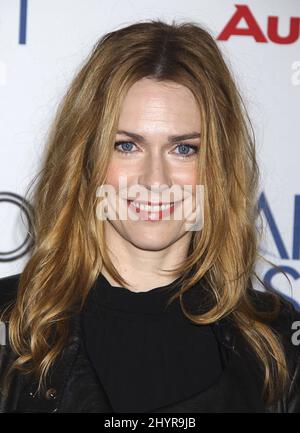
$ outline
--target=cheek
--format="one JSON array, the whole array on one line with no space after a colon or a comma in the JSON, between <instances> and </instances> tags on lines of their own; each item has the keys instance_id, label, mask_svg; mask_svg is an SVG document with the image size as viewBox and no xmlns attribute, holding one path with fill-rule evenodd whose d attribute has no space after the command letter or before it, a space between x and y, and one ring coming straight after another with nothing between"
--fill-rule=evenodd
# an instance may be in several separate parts
<instances>
[{"instance_id":1,"label":"cheek","mask_svg":"<svg viewBox=\"0 0 300 433\"><path fill-rule=\"evenodd\" d=\"M119 185L119 180L120 176L127 176L128 172L124 167L122 163L115 162L111 162L108 167L107 174L106 183L110 185L112 185L116 187Z\"/></svg>"},{"instance_id":2,"label":"cheek","mask_svg":"<svg viewBox=\"0 0 300 433\"><path fill-rule=\"evenodd\" d=\"M188 174L187 175L185 178L185 184L190 185L195 186L197 182L196 174L195 174L192 172Z\"/></svg>"},{"instance_id":3,"label":"cheek","mask_svg":"<svg viewBox=\"0 0 300 433\"><path fill-rule=\"evenodd\" d=\"M196 198L196 193L197 189L196 186L198 182L196 170L192 167L190 165L190 167L183 170L183 169L179 172L177 172L176 177L177 178L173 178L173 183L180 185L180 186L183 191L186 187L185 193L188 197L192 191L193 203Z\"/></svg>"},{"instance_id":4,"label":"cheek","mask_svg":"<svg viewBox=\"0 0 300 433\"><path fill-rule=\"evenodd\" d=\"M197 175L196 170L192 167L187 168L187 169L175 172L175 174L173 178L174 179L174 183L176 183L183 187L185 185L192 185L193 189L197 183Z\"/></svg>"}]
</instances>

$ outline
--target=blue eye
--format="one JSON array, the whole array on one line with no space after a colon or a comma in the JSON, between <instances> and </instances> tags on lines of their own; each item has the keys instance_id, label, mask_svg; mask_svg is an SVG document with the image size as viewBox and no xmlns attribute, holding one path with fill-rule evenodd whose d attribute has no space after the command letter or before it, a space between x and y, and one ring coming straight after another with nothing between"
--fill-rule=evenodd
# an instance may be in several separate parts
<instances>
[{"instance_id":1,"label":"blue eye","mask_svg":"<svg viewBox=\"0 0 300 433\"><path fill-rule=\"evenodd\" d=\"M198 146L194 145L186 144L181 144L176 147L179 149L183 149L184 151L183 153L179 153L181 157L185 158L188 157L192 156L198 152ZM190 149L194 151L192 153L188 153Z\"/></svg>"},{"instance_id":2,"label":"blue eye","mask_svg":"<svg viewBox=\"0 0 300 433\"><path fill-rule=\"evenodd\" d=\"M176 148L183 150L183 152L178 152L180 153L174 152L182 158L188 158L194 156L198 151L199 150L197 145L192 145L183 143L176 146ZM133 150L132 152L133 146L137 146L135 144L129 141L117 141L114 146L115 150L121 153L126 155L135 153ZM191 149L192 153L188 153Z\"/></svg>"},{"instance_id":3,"label":"blue eye","mask_svg":"<svg viewBox=\"0 0 300 433\"><path fill-rule=\"evenodd\" d=\"M189 147L187 145L183 144L184 145L180 145L179 144L178 149L182 148L181 149L187 150L187 152L185 151L184 150L183 154L187 154L189 150Z\"/></svg>"},{"instance_id":4,"label":"blue eye","mask_svg":"<svg viewBox=\"0 0 300 433\"><path fill-rule=\"evenodd\" d=\"M130 150L132 149L133 143L128 141L117 141L115 144L115 149L120 152L123 153L131 153ZM117 146L121 146L121 149L123 150L118 149Z\"/></svg>"}]
</instances>

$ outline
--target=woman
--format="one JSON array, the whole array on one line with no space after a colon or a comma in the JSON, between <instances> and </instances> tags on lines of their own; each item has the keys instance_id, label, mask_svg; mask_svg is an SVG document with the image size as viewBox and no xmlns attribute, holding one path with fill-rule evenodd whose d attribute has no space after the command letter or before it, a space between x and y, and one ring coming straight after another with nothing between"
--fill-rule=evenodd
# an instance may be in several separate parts
<instances>
[{"instance_id":1,"label":"woman","mask_svg":"<svg viewBox=\"0 0 300 433\"><path fill-rule=\"evenodd\" d=\"M253 290L254 265L258 257L258 237L256 232L258 171L250 122L233 78L214 40L206 30L194 23L170 24L157 20L134 24L107 34L97 43L88 59L74 79L60 107L51 132L37 187L31 201L33 205L33 247L30 258L22 273L1 280L2 318L6 335L2 349L2 412L300 412L299 347L291 343L291 325L300 315L277 294Z\"/></svg>"}]
</instances>

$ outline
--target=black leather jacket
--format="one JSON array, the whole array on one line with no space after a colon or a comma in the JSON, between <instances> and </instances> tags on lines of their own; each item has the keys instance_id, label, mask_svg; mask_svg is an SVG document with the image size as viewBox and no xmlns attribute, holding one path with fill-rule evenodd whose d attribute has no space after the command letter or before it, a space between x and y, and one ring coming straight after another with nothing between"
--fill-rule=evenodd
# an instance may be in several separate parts
<instances>
[{"instance_id":1,"label":"black leather jacket","mask_svg":"<svg viewBox=\"0 0 300 433\"><path fill-rule=\"evenodd\" d=\"M292 380L288 389L278 402L271 407L266 407L261 397L262 383L262 375L253 354L233 326L229 318L225 318L213 324L213 329L220 345L222 361L224 368L221 378L216 385L205 392L191 397L187 400L163 407L151 412L176 413L221 412L300 412L300 339L298 345L296 340L291 338L295 331L292 327L292 323L300 320L300 314L286 301L282 312L272 325L279 333L288 356L288 364ZM70 341L64 349L61 355L52 368L48 386L46 392L40 395L36 393L37 383L27 376L15 375L10 392L7 397L0 395L0 412L69 412L73 413L82 412L107 413L113 412L108 398L86 355L84 348L79 317L74 317ZM0 279L0 305L2 306L15 296L19 274L11 276ZM14 355L9 346L7 331L7 324L1 323L0 377ZM263 292L254 292L258 302L263 299Z\"/></svg>"}]
</instances>

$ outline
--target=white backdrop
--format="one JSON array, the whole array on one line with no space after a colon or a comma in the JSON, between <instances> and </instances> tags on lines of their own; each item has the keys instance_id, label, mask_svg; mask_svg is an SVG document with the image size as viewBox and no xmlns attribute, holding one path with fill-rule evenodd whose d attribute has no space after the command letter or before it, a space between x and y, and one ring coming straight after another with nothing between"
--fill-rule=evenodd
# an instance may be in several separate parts
<instances>
[{"instance_id":1,"label":"white backdrop","mask_svg":"<svg viewBox=\"0 0 300 433\"><path fill-rule=\"evenodd\" d=\"M26 207L20 208L25 189L38 170L47 132L53 118L57 105L74 75L97 40L105 33L140 20L159 17L169 22L191 20L205 25L215 37L238 81L256 131L257 147L262 175L260 202L266 233L261 249L265 257L283 268L289 275L293 289L291 293L286 279L272 271L270 265L258 264L257 269L261 277L275 288L292 299L296 306L300 308L300 174L300 150L299 146L300 128L299 108L300 98L300 0L242 0L237 4L231 0L122 0L0 0L0 277L21 272L28 258L26 235L27 224Z\"/></svg>"}]
</instances>

